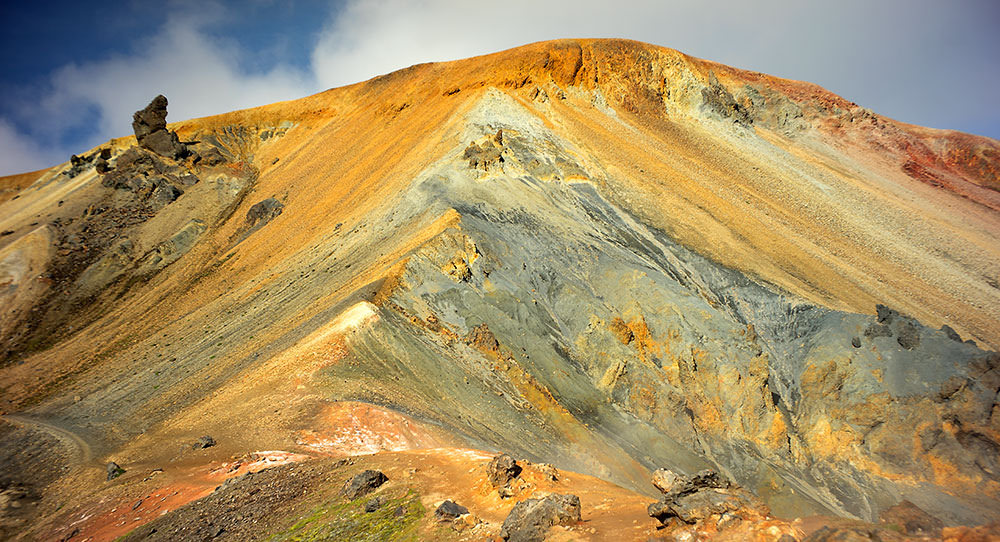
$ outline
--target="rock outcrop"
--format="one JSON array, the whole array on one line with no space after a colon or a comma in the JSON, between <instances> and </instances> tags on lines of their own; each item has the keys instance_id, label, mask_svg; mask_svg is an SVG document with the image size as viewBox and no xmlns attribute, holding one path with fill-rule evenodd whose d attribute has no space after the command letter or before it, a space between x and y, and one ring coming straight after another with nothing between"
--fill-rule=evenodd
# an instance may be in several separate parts
<instances>
[{"instance_id":1,"label":"rock outcrop","mask_svg":"<svg viewBox=\"0 0 1000 542\"><path fill-rule=\"evenodd\" d=\"M169 159L178 160L186 157L189 153L188 149L180 141L176 133L166 128L167 107L168 103L167 98L162 95L157 95L145 108L134 113L132 127L139 146Z\"/></svg>"},{"instance_id":2,"label":"rock outcrop","mask_svg":"<svg viewBox=\"0 0 1000 542\"><path fill-rule=\"evenodd\" d=\"M520 490L520 481L519 476L522 471L522 467L508 454L499 454L493 458L487 466L487 475L491 484L497 491L501 498L508 498L513 496ZM480 337L485 336L481 332ZM484 333L489 333L487 329Z\"/></svg>"},{"instance_id":3,"label":"rock outcrop","mask_svg":"<svg viewBox=\"0 0 1000 542\"><path fill-rule=\"evenodd\" d=\"M647 514L664 525L670 525L676 521L695 526L708 522L721 530L735 525L744 520L759 520L769 516L769 511L763 503L749 492L723 479L714 471L704 470L691 477L680 475L665 469L659 469L654 472L652 483L663 495L660 500L649 505Z\"/></svg>"},{"instance_id":4,"label":"rock outcrop","mask_svg":"<svg viewBox=\"0 0 1000 542\"><path fill-rule=\"evenodd\" d=\"M341 493L351 500L357 499L366 495L374 491L388 481L386 475L379 471L369 469L357 474L345 482Z\"/></svg>"},{"instance_id":5,"label":"rock outcrop","mask_svg":"<svg viewBox=\"0 0 1000 542\"><path fill-rule=\"evenodd\" d=\"M581 508L580 499L574 495L559 495L553 494L538 498L527 499L516 504L504 521L500 534L501 538L508 542L540 542L546 539L547 532L553 525L572 525L581 521Z\"/></svg>"}]
</instances>

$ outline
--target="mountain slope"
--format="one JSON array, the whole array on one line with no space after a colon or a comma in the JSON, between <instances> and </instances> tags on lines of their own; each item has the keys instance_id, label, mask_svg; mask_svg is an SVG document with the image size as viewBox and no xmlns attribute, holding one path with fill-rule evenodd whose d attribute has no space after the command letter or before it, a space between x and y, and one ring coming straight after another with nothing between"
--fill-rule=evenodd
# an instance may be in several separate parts
<instances>
[{"instance_id":1,"label":"mountain slope","mask_svg":"<svg viewBox=\"0 0 1000 542\"><path fill-rule=\"evenodd\" d=\"M0 208L0 265L4 284L2 408L53 422L86 440L99 457L152 468L176 456L174 444L212 433L226 454L282 448L321 454L327 409L354 401L377 404L427 424L436 444L506 451L646 492L649 471L661 465L689 473L710 466L762 496L778 516L825 514L872 520L904 497L951 524L997 520L1000 357L983 349L1000 345L1000 180L1000 143L986 138L909 126L879 116L815 86L730 68L645 44L614 40L544 42L474 59L419 66L303 99L171 125L194 153L163 158L124 137L106 144L108 171L97 173L98 151L47 172ZM59 492L98 483L93 466L84 465L52 482Z\"/></svg>"}]
</instances>

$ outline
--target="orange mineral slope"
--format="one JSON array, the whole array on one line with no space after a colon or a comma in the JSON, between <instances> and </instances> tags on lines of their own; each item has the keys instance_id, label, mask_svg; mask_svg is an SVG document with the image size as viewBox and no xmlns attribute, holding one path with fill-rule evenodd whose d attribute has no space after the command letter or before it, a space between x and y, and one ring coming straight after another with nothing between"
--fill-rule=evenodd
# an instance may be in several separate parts
<instances>
[{"instance_id":1,"label":"orange mineral slope","mask_svg":"<svg viewBox=\"0 0 1000 542\"><path fill-rule=\"evenodd\" d=\"M933 326L946 325L993 348L1000 346L1000 212L1000 143L987 138L912 126L886 119L811 84L775 78L695 59L670 49L622 40L568 40L539 43L490 55L446 63L419 65L361 83L295 101L179 124L181 134L198 132L215 123L293 121L301 124L257 156L262 170L257 192L288 193L287 214L297 219L271 231L286 242L267 251L245 251L255 267L280 260L284 254L333 225L323 223L330 216L361 217L399 190L458 140L460 117L490 88L498 88L545 121L546 127L575 145L590 168L590 181L603 185L621 206L709 257L828 307L871 314L877 302L896 307ZM707 85L724 98L707 100L703 88Z\"/></svg>"}]
</instances>

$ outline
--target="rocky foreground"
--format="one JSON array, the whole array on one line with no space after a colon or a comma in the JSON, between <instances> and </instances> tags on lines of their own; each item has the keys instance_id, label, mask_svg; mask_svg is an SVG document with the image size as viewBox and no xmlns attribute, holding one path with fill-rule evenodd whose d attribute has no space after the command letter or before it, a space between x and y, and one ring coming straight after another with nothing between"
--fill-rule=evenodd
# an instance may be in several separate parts
<instances>
[{"instance_id":1,"label":"rocky foreground","mask_svg":"<svg viewBox=\"0 0 1000 542\"><path fill-rule=\"evenodd\" d=\"M423 65L295 101L167 125L167 99L160 96L135 113L132 136L112 140L48 171L0 179L0 488L0 537L43 540L186 539L825 540L990 539L1000 514L1000 259L1000 143L986 138L916 127L887 119L813 85L738 70L643 44L613 40L566 40L451 63Z\"/></svg>"}]
</instances>

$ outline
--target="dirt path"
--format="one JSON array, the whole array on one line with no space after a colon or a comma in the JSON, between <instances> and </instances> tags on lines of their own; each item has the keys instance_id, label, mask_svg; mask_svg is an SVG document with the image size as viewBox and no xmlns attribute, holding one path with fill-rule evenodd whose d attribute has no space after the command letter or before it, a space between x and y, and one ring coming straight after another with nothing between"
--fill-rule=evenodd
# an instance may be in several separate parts
<instances>
[{"instance_id":1,"label":"dirt path","mask_svg":"<svg viewBox=\"0 0 1000 542\"><path fill-rule=\"evenodd\" d=\"M1 417L6 420L30 429L36 429L44 432L54 437L65 444L77 453L69 454L71 458L75 456L77 464L86 464L91 462L94 457L92 446L84 439L71 431L52 423L28 416L16 414L8 414Z\"/></svg>"}]
</instances>

